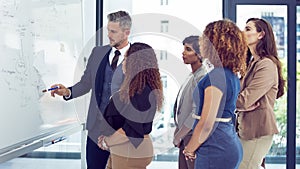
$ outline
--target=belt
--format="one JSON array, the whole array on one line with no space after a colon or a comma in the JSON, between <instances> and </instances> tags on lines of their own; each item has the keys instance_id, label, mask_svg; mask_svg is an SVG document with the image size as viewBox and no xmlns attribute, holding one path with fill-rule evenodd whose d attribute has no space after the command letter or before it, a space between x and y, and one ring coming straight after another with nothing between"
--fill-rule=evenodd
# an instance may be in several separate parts
<instances>
[{"instance_id":1,"label":"belt","mask_svg":"<svg viewBox=\"0 0 300 169\"><path fill-rule=\"evenodd\" d=\"M214 121L219 122L229 122L233 119L231 118L216 118L216 120ZM195 115L197 114L192 114L192 117L196 119L200 120L201 116Z\"/></svg>"}]
</instances>

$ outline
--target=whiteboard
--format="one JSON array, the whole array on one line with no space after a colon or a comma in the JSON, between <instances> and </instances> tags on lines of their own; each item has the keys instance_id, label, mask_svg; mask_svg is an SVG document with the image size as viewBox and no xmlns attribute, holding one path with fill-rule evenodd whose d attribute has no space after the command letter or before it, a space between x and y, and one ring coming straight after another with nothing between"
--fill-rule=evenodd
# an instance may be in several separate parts
<instances>
[{"instance_id":1,"label":"whiteboard","mask_svg":"<svg viewBox=\"0 0 300 169\"><path fill-rule=\"evenodd\" d=\"M78 123L78 116L73 102L66 102L60 97L52 98L49 93L43 93L42 90L47 88L54 83L61 83L67 86L73 84L75 68L83 45L82 16L82 5L81 0L0 0L0 94L0 133L1 137L0 146L0 154L12 148L41 138Z\"/></svg>"}]
</instances>

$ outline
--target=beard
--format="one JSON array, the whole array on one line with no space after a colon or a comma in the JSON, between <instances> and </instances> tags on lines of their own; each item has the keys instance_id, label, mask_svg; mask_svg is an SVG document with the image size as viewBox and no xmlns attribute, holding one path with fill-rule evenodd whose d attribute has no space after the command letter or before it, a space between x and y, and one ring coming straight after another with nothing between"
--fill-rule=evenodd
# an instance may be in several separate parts
<instances>
[{"instance_id":1,"label":"beard","mask_svg":"<svg viewBox=\"0 0 300 169\"><path fill-rule=\"evenodd\" d=\"M123 44L126 40L127 39L123 39L111 45L113 47L117 48Z\"/></svg>"}]
</instances>

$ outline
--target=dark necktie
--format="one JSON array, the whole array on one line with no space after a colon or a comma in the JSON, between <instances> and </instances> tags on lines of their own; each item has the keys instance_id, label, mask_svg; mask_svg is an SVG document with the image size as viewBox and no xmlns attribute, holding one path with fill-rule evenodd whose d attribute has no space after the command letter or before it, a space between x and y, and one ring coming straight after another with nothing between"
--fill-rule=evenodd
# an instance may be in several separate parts
<instances>
[{"instance_id":1,"label":"dark necktie","mask_svg":"<svg viewBox=\"0 0 300 169\"><path fill-rule=\"evenodd\" d=\"M114 52L115 54L112 61L111 66L114 71L116 69L119 57L121 54L119 50L117 50Z\"/></svg>"}]
</instances>

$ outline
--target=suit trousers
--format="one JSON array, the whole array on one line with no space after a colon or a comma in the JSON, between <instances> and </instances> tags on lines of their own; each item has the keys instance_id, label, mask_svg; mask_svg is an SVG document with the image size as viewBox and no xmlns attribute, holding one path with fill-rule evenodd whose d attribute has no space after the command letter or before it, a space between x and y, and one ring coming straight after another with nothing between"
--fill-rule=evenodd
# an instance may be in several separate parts
<instances>
[{"instance_id":1,"label":"suit trousers","mask_svg":"<svg viewBox=\"0 0 300 169\"><path fill-rule=\"evenodd\" d=\"M179 151L178 161L178 165L179 169L194 169L194 161L186 160L184 155L183 152L184 149L186 145L187 145L191 138L192 134L192 132L189 132L183 139L180 144Z\"/></svg>"},{"instance_id":2,"label":"suit trousers","mask_svg":"<svg viewBox=\"0 0 300 169\"><path fill-rule=\"evenodd\" d=\"M107 161L110 153L107 151L100 149L96 143L88 136L87 138L86 151L86 155L87 169L105 169L106 165L107 165Z\"/></svg>"},{"instance_id":3,"label":"suit trousers","mask_svg":"<svg viewBox=\"0 0 300 169\"><path fill-rule=\"evenodd\" d=\"M271 147L273 138L273 135L267 135L269 136L264 136L254 139L250 140L246 140L240 139L243 149L243 158L241 163L239 167L239 169L260 169L260 167L264 157L266 156Z\"/></svg>"}]
</instances>

